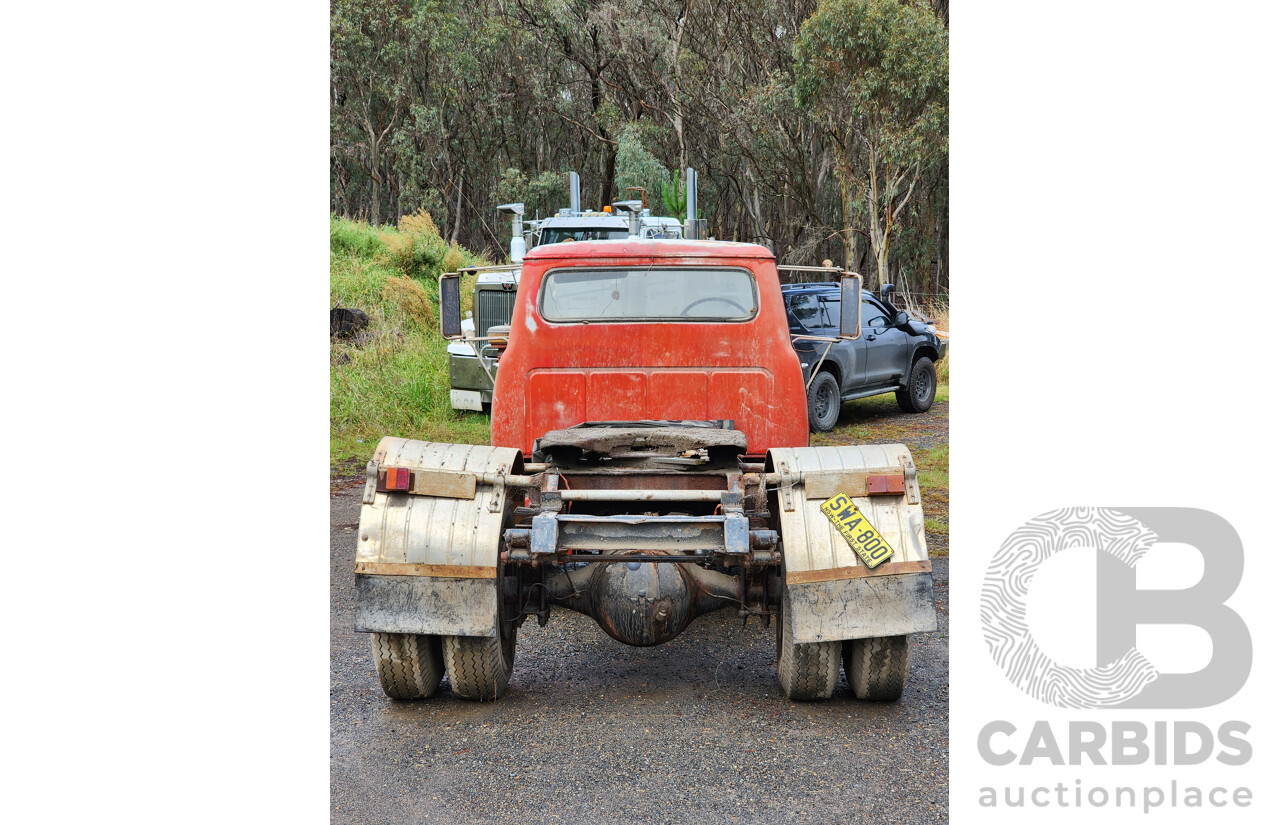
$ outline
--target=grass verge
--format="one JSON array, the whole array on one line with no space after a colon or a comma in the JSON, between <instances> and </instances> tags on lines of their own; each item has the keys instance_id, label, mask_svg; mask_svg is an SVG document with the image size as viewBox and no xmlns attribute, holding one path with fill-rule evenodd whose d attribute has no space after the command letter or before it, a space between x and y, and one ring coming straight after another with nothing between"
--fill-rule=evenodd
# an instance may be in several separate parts
<instances>
[{"instance_id":1,"label":"grass verge","mask_svg":"<svg viewBox=\"0 0 1280 825\"><path fill-rule=\"evenodd\" d=\"M376 228L363 223L331 217L330 301L333 306L357 308L369 315L369 327L352 338L331 340L331 421L330 458L331 472L344 474L362 468L382 435L461 443L487 443L490 436L488 416L452 410L449 401L449 376L445 343L438 334L438 279L440 272L482 262L465 250L444 243L425 214L405 217L398 228Z\"/></svg>"}]
</instances>

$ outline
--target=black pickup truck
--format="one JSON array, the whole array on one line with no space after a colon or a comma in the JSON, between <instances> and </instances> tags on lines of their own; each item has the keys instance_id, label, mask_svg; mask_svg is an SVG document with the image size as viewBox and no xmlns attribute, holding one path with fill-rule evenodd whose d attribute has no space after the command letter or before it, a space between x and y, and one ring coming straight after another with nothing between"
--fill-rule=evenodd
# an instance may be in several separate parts
<instances>
[{"instance_id":1,"label":"black pickup truck","mask_svg":"<svg viewBox=\"0 0 1280 825\"><path fill-rule=\"evenodd\" d=\"M808 387L808 411L811 429L818 432L830 431L838 421L841 402L892 392L896 394L899 407L906 412L926 412L933 403L937 381L935 364L945 356L947 342L938 336L932 324L912 317L889 302L893 286L887 284L879 298L864 289L861 302L861 336L856 340L833 343L801 339L794 342ZM840 292L838 283L783 284L782 288L791 332L795 336L836 337L840 313Z\"/></svg>"}]
</instances>

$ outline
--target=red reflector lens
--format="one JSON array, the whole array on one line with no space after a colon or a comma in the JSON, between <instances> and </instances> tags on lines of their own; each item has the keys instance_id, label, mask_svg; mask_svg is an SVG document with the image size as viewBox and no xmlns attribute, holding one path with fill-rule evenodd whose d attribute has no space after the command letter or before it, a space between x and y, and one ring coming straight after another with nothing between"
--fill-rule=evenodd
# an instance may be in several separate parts
<instances>
[{"instance_id":1,"label":"red reflector lens","mask_svg":"<svg viewBox=\"0 0 1280 825\"><path fill-rule=\"evenodd\" d=\"M379 470L377 490L381 492L404 491L410 490L412 482L412 474L407 468L388 468Z\"/></svg>"},{"instance_id":2,"label":"red reflector lens","mask_svg":"<svg viewBox=\"0 0 1280 825\"><path fill-rule=\"evenodd\" d=\"M867 487L868 495L899 495L905 493L905 480L903 476L897 475L872 475L867 477Z\"/></svg>"}]
</instances>

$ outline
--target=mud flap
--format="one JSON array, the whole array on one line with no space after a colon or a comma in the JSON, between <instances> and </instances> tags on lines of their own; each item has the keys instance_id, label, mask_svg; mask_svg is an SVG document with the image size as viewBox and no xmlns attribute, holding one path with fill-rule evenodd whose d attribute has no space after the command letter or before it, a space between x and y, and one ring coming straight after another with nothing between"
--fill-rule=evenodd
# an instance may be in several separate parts
<instances>
[{"instance_id":1,"label":"mud flap","mask_svg":"<svg viewBox=\"0 0 1280 825\"><path fill-rule=\"evenodd\" d=\"M356 574L355 631L374 632L497 637L497 607L496 579L452 579L423 576L385 576Z\"/></svg>"},{"instance_id":2,"label":"mud flap","mask_svg":"<svg viewBox=\"0 0 1280 825\"><path fill-rule=\"evenodd\" d=\"M819 582L787 583L786 587L791 607L794 642L803 643L901 635L937 630L931 572L916 573Z\"/></svg>"},{"instance_id":3,"label":"mud flap","mask_svg":"<svg viewBox=\"0 0 1280 825\"><path fill-rule=\"evenodd\" d=\"M384 437L375 451L361 511L356 561L356 631L490 637L497 636L498 588L497 570L500 536L511 512L506 485L480 481L482 476L494 477L519 472L522 460L518 450L485 446L453 445ZM403 468L414 474L415 492L377 492L375 481L378 468ZM429 480L431 492L441 494L423 494L421 490Z\"/></svg>"},{"instance_id":4,"label":"mud flap","mask_svg":"<svg viewBox=\"0 0 1280 825\"><path fill-rule=\"evenodd\" d=\"M914 463L904 444L775 449L768 452L766 471L784 475L771 506L778 520L784 559L785 586L790 600L794 642L802 643L900 635L937 629L930 562L925 541L923 512ZM889 560L869 570L820 509L822 502L839 493L848 495L894 550ZM885 476L895 481L886 487L902 492L877 495Z\"/></svg>"}]
</instances>

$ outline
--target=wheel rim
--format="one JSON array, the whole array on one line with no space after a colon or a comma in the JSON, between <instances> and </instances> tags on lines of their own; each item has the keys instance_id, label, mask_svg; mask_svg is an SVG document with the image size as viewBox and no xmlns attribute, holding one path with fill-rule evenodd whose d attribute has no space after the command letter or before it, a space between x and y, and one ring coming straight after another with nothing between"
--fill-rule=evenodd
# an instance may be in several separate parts
<instances>
[{"instance_id":1,"label":"wheel rim","mask_svg":"<svg viewBox=\"0 0 1280 825\"><path fill-rule=\"evenodd\" d=\"M927 400L931 387L931 380L927 370L920 370L914 383L915 396L919 401L923 401Z\"/></svg>"},{"instance_id":2,"label":"wheel rim","mask_svg":"<svg viewBox=\"0 0 1280 825\"><path fill-rule=\"evenodd\" d=\"M823 386L818 388L815 400L816 413L818 419L823 420L827 417L831 406L831 393L828 387Z\"/></svg>"}]
</instances>

